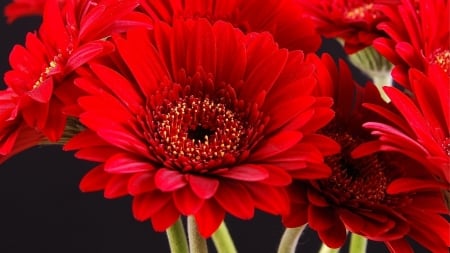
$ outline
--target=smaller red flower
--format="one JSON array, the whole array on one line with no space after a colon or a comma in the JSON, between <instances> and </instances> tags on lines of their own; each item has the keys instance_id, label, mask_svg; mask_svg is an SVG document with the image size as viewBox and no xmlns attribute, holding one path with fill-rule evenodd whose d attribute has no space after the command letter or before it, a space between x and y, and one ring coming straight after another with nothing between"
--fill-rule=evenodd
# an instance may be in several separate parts
<instances>
[{"instance_id":1,"label":"smaller red flower","mask_svg":"<svg viewBox=\"0 0 450 253\"><path fill-rule=\"evenodd\" d=\"M321 37L316 31L313 22L308 18L303 16L304 12L299 4L294 0L267 0L262 4L260 0L222 0L200 1L190 0L186 1L182 0L140 0L142 9L155 20L158 20L170 23L179 18L206 18L213 22L218 20L222 20L231 23L245 32L262 32L267 31L271 33L282 48L287 48L291 50L302 50L305 52L313 52L320 48L321 42Z\"/></svg>"},{"instance_id":2,"label":"smaller red flower","mask_svg":"<svg viewBox=\"0 0 450 253\"><path fill-rule=\"evenodd\" d=\"M7 23L11 23L15 21L16 19L28 16L41 16L43 13L46 0L14 0L13 2L8 4L5 8L4 10L4 14L7 18Z\"/></svg>"},{"instance_id":3,"label":"smaller red flower","mask_svg":"<svg viewBox=\"0 0 450 253\"><path fill-rule=\"evenodd\" d=\"M227 213L242 219L252 219L255 209L276 215L286 212L289 204L285 187L294 178L324 178L331 172L323 162L323 155L337 152L336 144L330 139L315 132L334 117L331 98L311 96L315 85L313 74L314 65L304 62L303 52L279 49L269 33L253 33L245 35L230 24L221 21L211 24L205 19L175 21L173 27L163 22L156 22L153 32L138 30L130 31L124 38L116 36L114 40L125 68L94 63L91 68L98 80L84 77L76 80L77 84L90 94L79 99L83 111L79 120L89 129L71 140L64 148L77 150L76 157L101 163L84 177L80 185L83 191L104 191L105 197L112 198L133 195L133 213L137 220L151 220L155 230L163 231L173 224L180 215L194 215L201 236L208 237L217 229Z\"/></svg>"},{"instance_id":4,"label":"smaller red flower","mask_svg":"<svg viewBox=\"0 0 450 253\"><path fill-rule=\"evenodd\" d=\"M58 140L64 129L68 112L66 107L74 104L80 92L72 83L73 78L79 67L98 56L106 54L113 50L112 45L105 40L113 33L123 31L130 27L143 26L141 14L133 15L133 10L138 5L136 1L128 0L121 1L103 0L98 1L86 0L79 0L64 1L61 6L59 0L49 0L46 5L43 17L43 21L38 33L28 33L26 39L25 46L16 45L11 52L9 59L12 70L6 72L4 78L6 85L15 92L18 100L16 104L17 115L21 115L27 125L40 131L52 141Z\"/></svg>"},{"instance_id":5,"label":"smaller red flower","mask_svg":"<svg viewBox=\"0 0 450 253\"><path fill-rule=\"evenodd\" d=\"M376 150L356 159L352 156L354 149L372 138L360 125L375 115L365 112L361 105L363 101L369 101L374 104L382 105L383 101L379 96L377 89L370 83L363 88L352 81L350 72L343 62L340 62L338 72L331 58L326 56L320 60L313 56L309 58L316 63L319 79L318 94L333 95L335 102L336 118L320 132L335 139L342 147L341 153L326 157L325 162L332 170L332 174L328 179L310 180L294 180L289 189L291 200L290 213L282 218L286 227L296 227L307 223L310 227L316 231L323 242L333 248L341 247L345 242L348 231L361 235L371 240L384 242L391 252L413 252L407 241L408 236L433 252L446 252L450 243L450 224L442 215L448 212L444 204L441 192L442 185L433 180L431 174L418 163L409 157L387 152L380 153Z\"/></svg>"},{"instance_id":6,"label":"smaller red flower","mask_svg":"<svg viewBox=\"0 0 450 253\"><path fill-rule=\"evenodd\" d=\"M381 31L376 28L379 23L386 20L386 16L375 8L376 4L383 3L390 5L396 5L399 0L374 0L370 1L358 0L316 0L312 1L308 0L299 0L309 17L316 23L318 31L324 36L328 38L334 38L343 40L345 51L350 54L360 50L371 45L375 38L385 36L384 32Z\"/></svg>"},{"instance_id":7,"label":"smaller red flower","mask_svg":"<svg viewBox=\"0 0 450 253\"><path fill-rule=\"evenodd\" d=\"M385 91L391 100L397 110L389 110L373 104L365 104L366 107L377 113L387 119L388 123L372 122L365 123L364 127L371 130L373 134L380 138L361 147L361 150L365 152L373 152L375 149L393 151L399 152L416 160L426 166L439 181L447 183L450 190L450 109L449 104L450 78L446 72L436 65L429 66L429 76L415 69L409 69L409 81L414 95L413 99L395 88L390 87L386 87Z\"/></svg>"},{"instance_id":8,"label":"smaller red flower","mask_svg":"<svg viewBox=\"0 0 450 253\"><path fill-rule=\"evenodd\" d=\"M430 64L437 64L450 76L450 24L446 21L450 20L450 5L448 1L444 0L401 0L400 5L380 5L379 10L386 14L388 19L377 26L389 36L383 38L379 38L374 41L374 47L385 57L394 64L392 75L394 80L405 87L409 88L408 75L409 68L414 68L426 73Z\"/></svg>"}]
</instances>

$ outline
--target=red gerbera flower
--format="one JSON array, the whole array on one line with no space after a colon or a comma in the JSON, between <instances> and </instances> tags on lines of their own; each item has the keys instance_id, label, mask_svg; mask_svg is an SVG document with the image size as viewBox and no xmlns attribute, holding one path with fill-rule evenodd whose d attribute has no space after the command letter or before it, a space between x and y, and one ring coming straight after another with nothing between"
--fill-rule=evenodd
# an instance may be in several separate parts
<instances>
[{"instance_id":1,"label":"red gerbera flower","mask_svg":"<svg viewBox=\"0 0 450 253\"><path fill-rule=\"evenodd\" d=\"M16 19L28 16L38 16L42 15L46 1L47 0L14 0L14 1L10 3L6 6L4 10L4 14L7 18L7 23L11 23L15 21Z\"/></svg>"},{"instance_id":2,"label":"red gerbera flower","mask_svg":"<svg viewBox=\"0 0 450 253\"><path fill-rule=\"evenodd\" d=\"M297 178L323 178L330 174L329 168L323 165L323 154L336 152L336 145L332 140L314 133L333 117L330 99L310 96L314 88L313 65L303 63L303 54L299 51L290 52L285 49L279 49L269 33L245 35L230 24L220 21L212 25L203 19L175 22L172 29L167 23L156 23L151 42L146 31L133 31L124 39L118 37L114 40L133 77L128 76L128 71L120 73L104 65L92 65L92 69L100 81L79 78L76 82L92 94L79 100L84 111L79 118L89 130L75 137L64 149L80 149L75 156L102 163L83 178L80 186L83 191L104 190L106 197L111 198L129 194L133 196L133 212L137 220L151 219L155 230L163 231L173 224L180 215L194 215L202 236L208 237L215 231L227 212L241 219L252 219L255 208L274 214L286 213L288 202L285 186L291 182L291 175Z\"/></svg>"},{"instance_id":3,"label":"red gerbera flower","mask_svg":"<svg viewBox=\"0 0 450 253\"><path fill-rule=\"evenodd\" d=\"M449 104L450 78L446 72L436 65L429 66L429 77L414 68L409 71L409 76L414 98L411 98L397 89L386 87L385 90L391 100L397 111L391 111L373 104L366 104L365 106L378 113L389 121L388 123L370 122L363 125L372 131L373 134L379 136L379 140L366 144L368 147L361 147L369 152L375 149L394 151L402 153L424 164L436 176L439 181L448 183L450 190L450 109Z\"/></svg>"},{"instance_id":4,"label":"red gerbera flower","mask_svg":"<svg viewBox=\"0 0 450 253\"><path fill-rule=\"evenodd\" d=\"M326 0L328 1L318 0L313 1L307 0L299 0L308 16L316 23L318 31L324 36L328 38L338 38L343 40L345 51L350 54L360 50L371 45L375 38L385 36L384 33L376 28L379 23L386 20L386 16L374 7L381 2L390 5L396 5L399 0L374 0L370 1L362 0Z\"/></svg>"},{"instance_id":5,"label":"red gerbera flower","mask_svg":"<svg viewBox=\"0 0 450 253\"><path fill-rule=\"evenodd\" d=\"M215 0L209 1L185 0L141 0L141 5L144 11L150 15L155 20L159 20L171 23L178 18L196 18L200 17L209 19L211 21L223 20L231 23L245 32L262 32L266 31L271 32L280 47L291 49L298 49L308 52L314 52L321 46L321 37L316 31L313 23L307 18L303 16L303 11L298 3L294 0L269 0L262 3L258 0Z\"/></svg>"},{"instance_id":6,"label":"red gerbera flower","mask_svg":"<svg viewBox=\"0 0 450 253\"><path fill-rule=\"evenodd\" d=\"M45 137L42 134L23 123L23 119L14 115L18 112L16 110L15 97L14 99L15 94L12 90L9 89L0 91L0 163L4 162L8 158L22 151L38 144L39 141Z\"/></svg>"},{"instance_id":7,"label":"red gerbera flower","mask_svg":"<svg viewBox=\"0 0 450 253\"><path fill-rule=\"evenodd\" d=\"M288 227L296 227L307 223L312 229L316 230L324 243L333 248L342 246L346 239L347 231L359 234L371 240L384 242L392 252L413 252L405 239L409 236L433 252L444 252L448 251L450 224L440 215L447 213L439 186L431 181L431 175L425 170L418 169L421 165L407 157L386 153L373 153L362 158L355 159L350 156L354 148L367 140L371 136L364 132L361 124L369 115L360 110L362 101L369 99L374 103L382 103L375 87L369 84L363 89L352 81L349 69L341 61L339 75L330 57L325 56L322 60L323 66L318 68L318 75L321 79L320 86L320 94L333 96L336 102L335 106L336 114L334 121L323 129L323 133L335 139L342 147L341 153L327 157L325 161L332 169L332 175L328 179L314 180L295 180L289 188L291 199L291 209L289 214L283 217L283 223ZM417 184L427 183L426 187L418 190ZM316 57L313 61L319 61Z\"/></svg>"},{"instance_id":8,"label":"red gerbera flower","mask_svg":"<svg viewBox=\"0 0 450 253\"><path fill-rule=\"evenodd\" d=\"M75 70L93 58L111 51L113 46L104 40L114 32L119 32L142 23L133 21L139 19L141 14L131 15L133 9L137 6L137 2L133 0L114 1L110 0L93 1L89 0L79 0L66 1L60 8L58 0L52 0L47 3L39 33L29 33L26 38L25 46L16 45L10 55L10 62L12 70L7 72L4 77L5 82L17 95L17 111L28 125L41 131L52 141L56 141L62 134L66 121L66 116L63 112L63 107L73 104L79 92L72 84L72 75Z\"/></svg>"},{"instance_id":9,"label":"red gerbera flower","mask_svg":"<svg viewBox=\"0 0 450 253\"><path fill-rule=\"evenodd\" d=\"M395 65L392 74L394 80L406 87L411 86L408 82L408 68L415 68L423 72L427 71L429 64L437 64L450 75L450 22L450 5L448 1L444 0L402 0L400 5L381 6L379 10L386 14L389 20L381 23L378 27L389 35L385 38L380 38L374 41L374 47L384 56Z\"/></svg>"}]
</instances>

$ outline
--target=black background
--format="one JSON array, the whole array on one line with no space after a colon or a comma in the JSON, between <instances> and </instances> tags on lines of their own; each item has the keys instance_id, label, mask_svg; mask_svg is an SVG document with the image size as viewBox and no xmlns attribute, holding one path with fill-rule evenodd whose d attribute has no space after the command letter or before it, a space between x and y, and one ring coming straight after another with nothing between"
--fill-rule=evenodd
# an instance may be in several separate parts
<instances>
[{"instance_id":1,"label":"black background","mask_svg":"<svg viewBox=\"0 0 450 253\"><path fill-rule=\"evenodd\" d=\"M17 155L0 166L0 253L142 253L170 252L165 233L158 233L153 231L149 222L139 222L134 219L131 212L131 199L127 197L113 200L104 199L101 192L84 194L79 191L78 184L81 178L94 164L75 159L72 153L63 151L57 146L34 147ZM226 221L239 252L250 252L271 253L275 252L283 231L280 219L257 211L254 219L247 221L238 220L228 216ZM23 18L10 25L5 25L5 18L0 19L0 70L2 74L9 69L8 56L13 44L23 44L26 32L33 31L39 26L40 18ZM300 240L298 252L310 253L318 251L320 244L315 233L307 229ZM342 56L342 52L335 42L326 41L322 50L333 51L335 55ZM383 244L370 242L367 252L372 253L388 252ZM363 76L354 70L358 79L363 80ZM1 11L7 2L2 0L0 4ZM421 248L415 252L427 252Z\"/></svg>"}]
</instances>

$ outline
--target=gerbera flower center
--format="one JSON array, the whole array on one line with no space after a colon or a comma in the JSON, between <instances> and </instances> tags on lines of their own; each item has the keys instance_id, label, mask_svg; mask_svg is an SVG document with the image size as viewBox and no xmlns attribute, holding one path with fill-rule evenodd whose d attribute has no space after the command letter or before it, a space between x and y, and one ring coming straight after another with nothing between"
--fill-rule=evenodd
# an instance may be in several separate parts
<instances>
[{"instance_id":1,"label":"gerbera flower center","mask_svg":"<svg viewBox=\"0 0 450 253\"><path fill-rule=\"evenodd\" d=\"M59 66L58 65L61 60L62 56L63 55L59 54L58 55L54 57L52 61L50 61L48 65L40 75L38 79L34 84L33 83L32 89L36 89L37 88L50 76L54 74L59 71L58 70Z\"/></svg>"},{"instance_id":2,"label":"gerbera flower center","mask_svg":"<svg viewBox=\"0 0 450 253\"><path fill-rule=\"evenodd\" d=\"M212 160L222 158L227 155L235 156L239 155L241 143L244 131L244 125L234 112L227 108L224 104L215 102L207 98L201 99L191 96L180 98L174 102L166 103L158 107L153 113L153 117L156 121L156 127L155 138L164 148L168 156L173 159L184 158L188 158L191 162L200 163L207 163Z\"/></svg>"},{"instance_id":3,"label":"gerbera flower center","mask_svg":"<svg viewBox=\"0 0 450 253\"><path fill-rule=\"evenodd\" d=\"M367 203L384 203L386 199L386 190L388 183L388 178L386 175L386 167L382 160L376 155L372 155L359 159L351 159L350 152L361 142L348 133L339 131L333 132L328 130L326 133L340 143L342 147L341 153L333 156L327 157L325 161L332 169L332 173L331 177L325 180L321 180L319 184L324 192L328 193L329 197L339 202L358 202L362 201Z\"/></svg>"},{"instance_id":4,"label":"gerbera flower center","mask_svg":"<svg viewBox=\"0 0 450 253\"><path fill-rule=\"evenodd\" d=\"M348 8L347 12L346 10L345 16L347 19L356 20L361 20L371 17L369 18L375 19L379 16L378 12L374 10L373 5L373 3L366 3L353 8Z\"/></svg>"},{"instance_id":5,"label":"gerbera flower center","mask_svg":"<svg viewBox=\"0 0 450 253\"><path fill-rule=\"evenodd\" d=\"M445 50L439 49L435 51L431 58L430 63L439 65L447 74L450 74L450 50Z\"/></svg>"}]
</instances>

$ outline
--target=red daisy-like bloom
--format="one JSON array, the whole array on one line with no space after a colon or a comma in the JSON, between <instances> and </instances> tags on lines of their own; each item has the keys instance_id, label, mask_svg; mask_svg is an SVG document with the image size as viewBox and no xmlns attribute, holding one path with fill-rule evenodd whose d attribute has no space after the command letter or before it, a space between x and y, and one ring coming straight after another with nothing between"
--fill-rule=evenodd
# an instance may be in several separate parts
<instances>
[{"instance_id":1,"label":"red daisy-like bloom","mask_svg":"<svg viewBox=\"0 0 450 253\"><path fill-rule=\"evenodd\" d=\"M397 89L390 87L386 87L385 91L391 100L397 111L390 110L371 104L366 104L365 106L375 112L387 119L389 123L369 122L364 124L365 127L371 130L373 134L379 136L379 140L367 143L367 147L362 147L366 152L370 152L376 149L386 150L399 152L416 160L427 166L432 173L436 176L439 181L447 183L450 190L450 109L449 105L450 83L450 78L446 72L436 65L429 66L429 76L415 69L409 71L409 82L415 98L409 97Z\"/></svg>"},{"instance_id":2,"label":"red daisy-like bloom","mask_svg":"<svg viewBox=\"0 0 450 253\"><path fill-rule=\"evenodd\" d=\"M268 0L263 3L258 0L213 0L209 1L189 0L141 0L141 5L144 11L150 15L154 20L160 20L170 23L179 18L206 18L213 22L218 20L222 20L231 23L245 32L262 32L266 31L271 32L280 47L287 48L291 50L302 50L306 52L313 52L320 48L321 42L321 38L315 29L314 24L307 18L303 16L303 11L300 5L294 0Z\"/></svg>"},{"instance_id":3,"label":"red daisy-like bloom","mask_svg":"<svg viewBox=\"0 0 450 253\"><path fill-rule=\"evenodd\" d=\"M73 73L82 65L94 58L112 51L112 45L104 40L114 32L118 32L143 23L138 21L143 14L137 13L133 15L132 10L138 5L137 1L131 0L118 1L106 0L97 1L85 0L80 1L76 0L66 1L60 7L58 0L47 1L42 24L38 33L27 33L25 46L17 45L13 48L9 58L12 69L5 74L4 78L6 85L12 89L16 94L17 115L21 115L28 125L41 131L52 141L56 141L62 134L66 121L66 116L63 112L64 107L74 104L79 93L72 83Z\"/></svg>"},{"instance_id":4,"label":"red daisy-like bloom","mask_svg":"<svg viewBox=\"0 0 450 253\"><path fill-rule=\"evenodd\" d=\"M313 55L313 59L318 67L317 76L324 81L319 82L319 94L332 95L335 99L336 118L320 132L335 139L343 147L340 153L326 158L324 162L332 168L332 174L328 179L312 180L296 180L288 187L291 200L291 208L289 214L283 217L283 223L288 227L296 227L307 223L313 229L317 231L319 236L324 243L333 248L341 247L346 240L347 230L372 240L384 242L392 252L412 252L412 248L408 245L406 238L410 237L435 253L448 251L450 226L448 222L441 214L447 213L440 189L440 185L432 181L431 175L411 158L385 153L374 153L355 160L352 156L353 149L370 138L370 134L365 132L361 125L369 115L361 110L361 102L368 100L374 103L383 102L374 86L370 84L363 88L352 81L349 69L341 61L339 74L330 57L324 56L321 61ZM330 80L335 80L334 86L330 86ZM417 185L425 184L420 190ZM320 61L324 64L320 68Z\"/></svg>"},{"instance_id":5,"label":"red daisy-like bloom","mask_svg":"<svg viewBox=\"0 0 450 253\"><path fill-rule=\"evenodd\" d=\"M450 22L450 5L448 1L444 0L402 0L400 5L380 6L380 10L390 19L379 24L379 28L388 34L388 37L374 40L374 47L384 56L395 65L392 72L393 79L402 85L409 88L408 77L408 68L415 68L426 73L427 69L430 64L437 64L450 75Z\"/></svg>"},{"instance_id":6,"label":"red daisy-like bloom","mask_svg":"<svg viewBox=\"0 0 450 253\"><path fill-rule=\"evenodd\" d=\"M215 231L227 213L243 219L253 218L255 208L277 215L288 210L288 201L284 186L290 183L292 178L324 178L331 172L323 163L323 155L337 152L338 147L332 140L314 133L333 118L330 98L315 97L311 95L314 88L313 65L304 63L302 51L280 50L269 33L245 35L230 24L220 21L212 25L204 19L174 22L173 28L162 22L156 23L150 41L148 33L141 31L130 32L125 39L114 38L118 49L134 78L130 77L127 70L120 73L104 65L94 64L91 68L100 81L89 79L77 79L76 83L92 94L79 100L85 112L80 115L80 120L89 130L75 137L65 146L66 150L79 149L77 157L102 163L83 178L80 186L83 191L105 190L105 197L112 198L128 194L133 196L133 213L137 220L151 219L155 231L163 231L173 224L180 215L194 215L201 235L208 237Z\"/></svg>"},{"instance_id":7,"label":"red daisy-like bloom","mask_svg":"<svg viewBox=\"0 0 450 253\"><path fill-rule=\"evenodd\" d=\"M0 163L4 162L8 158L22 151L38 144L39 141L45 137L42 134L23 123L23 119L15 115L17 112L14 98L15 94L12 90L9 89L0 91Z\"/></svg>"},{"instance_id":8,"label":"red daisy-like bloom","mask_svg":"<svg viewBox=\"0 0 450 253\"><path fill-rule=\"evenodd\" d=\"M313 1L307 0L298 0L304 8L306 13L316 24L318 31L324 36L328 38L338 38L343 40L345 51L350 54L358 51L368 46L372 45L373 40L378 37L382 37L386 35L376 28L379 23L386 20L386 15L374 7L381 3L389 5L394 5L398 4L398 0L374 0L370 1L362 0L317 0Z\"/></svg>"},{"instance_id":9,"label":"red daisy-like bloom","mask_svg":"<svg viewBox=\"0 0 450 253\"><path fill-rule=\"evenodd\" d=\"M7 18L7 23L11 23L15 21L16 19L28 16L38 16L42 15L46 1L47 0L14 0L14 1L10 3L6 6L4 10L4 14Z\"/></svg>"}]
</instances>

